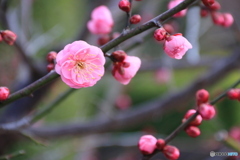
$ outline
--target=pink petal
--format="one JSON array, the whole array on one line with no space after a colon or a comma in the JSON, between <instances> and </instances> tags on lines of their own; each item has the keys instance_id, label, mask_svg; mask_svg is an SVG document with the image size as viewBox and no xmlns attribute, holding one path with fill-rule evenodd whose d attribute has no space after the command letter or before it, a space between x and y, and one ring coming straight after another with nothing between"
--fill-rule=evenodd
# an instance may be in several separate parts
<instances>
[{"instance_id":1,"label":"pink petal","mask_svg":"<svg viewBox=\"0 0 240 160\"><path fill-rule=\"evenodd\" d=\"M130 63L130 66L128 68L124 68L124 72L125 71L123 75L121 74L117 71L115 72L114 77L116 80L125 85L127 85L135 75L139 69L141 64L141 60L137 57L133 56L127 56L125 60L123 61L126 62Z\"/></svg>"},{"instance_id":2,"label":"pink petal","mask_svg":"<svg viewBox=\"0 0 240 160\"><path fill-rule=\"evenodd\" d=\"M107 34L111 32L112 30L113 24L114 24L111 13L107 7L105 6L100 6L96 8L92 11L91 18L92 18L89 22L88 20L87 26L90 32L94 34Z\"/></svg>"}]
</instances>

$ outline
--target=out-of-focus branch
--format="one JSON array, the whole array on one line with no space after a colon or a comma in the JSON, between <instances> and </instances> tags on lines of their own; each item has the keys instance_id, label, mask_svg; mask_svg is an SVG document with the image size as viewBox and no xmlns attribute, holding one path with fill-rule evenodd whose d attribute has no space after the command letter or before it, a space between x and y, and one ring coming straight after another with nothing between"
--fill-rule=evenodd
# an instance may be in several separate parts
<instances>
[{"instance_id":1,"label":"out-of-focus branch","mask_svg":"<svg viewBox=\"0 0 240 160\"><path fill-rule=\"evenodd\" d=\"M168 110L180 105L181 104L183 105L193 97L198 89L205 88L214 84L220 80L224 77L232 70L238 66L240 61L240 55L238 50L230 57L217 62L213 64L213 68L206 74L201 77L197 78L193 83L184 89L176 93L168 94L162 99L157 99L148 103L138 106L136 110L130 110L127 112L120 113L114 116L114 119L103 118L94 120L90 122L82 124L78 122L70 124L57 126L49 126L38 128L31 128L23 130L29 134L46 138L54 138L64 136L82 135L96 133L100 133L116 131L128 128L144 122L152 117L160 116L161 115Z\"/></svg>"},{"instance_id":2,"label":"out-of-focus branch","mask_svg":"<svg viewBox=\"0 0 240 160\"><path fill-rule=\"evenodd\" d=\"M122 33L120 36L115 39L114 39L101 47L100 47L104 53L115 47L124 41L130 38L147 30L151 28L155 27L159 20L160 21L164 21L178 12L188 7L195 2L200 1L198 0L185 0L177 6L173 8L154 18L148 22L142 25L127 32ZM27 96L38 89L42 86L56 78L59 77L57 73L54 71L50 72L52 73L46 75L28 86L10 95L10 97L5 101L0 103L0 108L7 104L25 96Z\"/></svg>"}]
</instances>

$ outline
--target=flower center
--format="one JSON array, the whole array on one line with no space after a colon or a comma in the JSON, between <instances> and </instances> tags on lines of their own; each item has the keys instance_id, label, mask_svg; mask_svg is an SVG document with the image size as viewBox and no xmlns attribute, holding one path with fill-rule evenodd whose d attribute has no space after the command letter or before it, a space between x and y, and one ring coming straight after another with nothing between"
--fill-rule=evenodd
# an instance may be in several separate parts
<instances>
[{"instance_id":1,"label":"flower center","mask_svg":"<svg viewBox=\"0 0 240 160\"><path fill-rule=\"evenodd\" d=\"M80 61L78 62L77 63L77 67L80 69L85 69L85 63L81 61Z\"/></svg>"}]
</instances>

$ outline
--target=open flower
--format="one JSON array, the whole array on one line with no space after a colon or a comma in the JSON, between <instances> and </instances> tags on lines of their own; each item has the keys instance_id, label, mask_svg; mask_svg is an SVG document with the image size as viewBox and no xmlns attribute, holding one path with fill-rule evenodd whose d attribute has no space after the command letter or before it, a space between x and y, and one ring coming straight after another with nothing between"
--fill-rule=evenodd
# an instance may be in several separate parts
<instances>
[{"instance_id":1,"label":"open flower","mask_svg":"<svg viewBox=\"0 0 240 160\"><path fill-rule=\"evenodd\" d=\"M171 0L168 5L168 9L172 9L173 8L185 0ZM173 15L175 16L172 17L182 17L186 15L187 9L183 9L185 10L182 10L179 12Z\"/></svg>"},{"instance_id":2,"label":"open flower","mask_svg":"<svg viewBox=\"0 0 240 160\"><path fill-rule=\"evenodd\" d=\"M100 48L93 46L92 46L87 43L83 41L76 41L72 43L65 46L63 50L60 51L57 55L56 60L55 71L59 74L61 75L61 79L69 86L72 88L75 88L90 87L96 84L97 81L100 80L104 73L104 68L105 60L104 55Z\"/></svg>"},{"instance_id":3,"label":"open flower","mask_svg":"<svg viewBox=\"0 0 240 160\"><path fill-rule=\"evenodd\" d=\"M170 58L180 59L184 56L188 49L191 49L192 47L191 43L184 37L183 38L182 34L176 34L172 36L171 36L168 38L166 40L164 44L164 50L168 56L172 57Z\"/></svg>"},{"instance_id":4,"label":"open flower","mask_svg":"<svg viewBox=\"0 0 240 160\"><path fill-rule=\"evenodd\" d=\"M141 60L137 57L133 56L128 56L126 55L118 59L122 59L120 61L114 62L114 64L112 72L113 75L116 80L125 85L127 85L135 75L139 69L141 64ZM115 53L118 52L122 52L126 53L123 51L115 51Z\"/></svg>"},{"instance_id":5,"label":"open flower","mask_svg":"<svg viewBox=\"0 0 240 160\"><path fill-rule=\"evenodd\" d=\"M89 22L88 20L87 26L90 32L94 34L107 34L111 32L112 30L113 24L114 24L110 10L105 6L104 7L103 5L96 8L92 11L91 18L92 18Z\"/></svg>"}]
</instances>

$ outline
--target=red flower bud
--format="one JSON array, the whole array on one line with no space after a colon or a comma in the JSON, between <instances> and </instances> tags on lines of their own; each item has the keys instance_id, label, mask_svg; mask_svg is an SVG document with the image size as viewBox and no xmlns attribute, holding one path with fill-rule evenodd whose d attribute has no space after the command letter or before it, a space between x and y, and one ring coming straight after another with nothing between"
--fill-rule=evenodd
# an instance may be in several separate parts
<instances>
[{"instance_id":1,"label":"red flower bud","mask_svg":"<svg viewBox=\"0 0 240 160\"><path fill-rule=\"evenodd\" d=\"M210 12L206 9L204 9L202 8L200 12L201 17L206 17L209 13Z\"/></svg>"},{"instance_id":2,"label":"red flower bud","mask_svg":"<svg viewBox=\"0 0 240 160\"><path fill-rule=\"evenodd\" d=\"M165 146L165 141L162 139L158 139L156 145L157 149L162 150Z\"/></svg>"},{"instance_id":3,"label":"red flower bud","mask_svg":"<svg viewBox=\"0 0 240 160\"><path fill-rule=\"evenodd\" d=\"M123 62L127 55L123 50L116 50L118 51L114 51L111 56L113 59L113 61L119 62Z\"/></svg>"},{"instance_id":4,"label":"red flower bud","mask_svg":"<svg viewBox=\"0 0 240 160\"><path fill-rule=\"evenodd\" d=\"M102 36L98 38L98 43L99 45L103 45L110 41L111 39L109 35L102 35Z\"/></svg>"},{"instance_id":5,"label":"red flower bud","mask_svg":"<svg viewBox=\"0 0 240 160\"><path fill-rule=\"evenodd\" d=\"M207 104L201 104L198 108L198 110L204 121L205 120L209 120L213 118L215 116L216 112L214 106Z\"/></svg>"},{"instance_id":6,"label":"red flower bud","mask_svg":"<svg viewBox=\"0 0 240 160\"><path fill-rule=\"evenodd\" d=\"M141 16L137 14L135 15L133 15L130 19L130 23L132 24L136 24L140 22L141 20Z\"/></svg>"},{"instance_id":7,"label":"red flower bud","mask_svg":"<svg viewBox=\"0 0 240 160\"><path fill-rule=\"evenodd\" d=\"M199 90L198 90L196 94L197 103L199 104L208 102L209 96L209 94L207 90L203 89Z\"/></svg>"},{"instance_id":8,"label":"red flower bud","mask_svg":"<svg viewBox=\"0 0 240 160\"><path fill-rule=\"evenodd\" d=\"M49 72L54 69L55 65L53 63L49 63L47 66L47 71Z\"/></svg>"},{"instance_id":9,"label":"red flower bud","mask_svg":"<svg viewBox=\"0 0 240 160\"><path fill-rule=\"evenodd\" d=\"M9 45L13 45L16 40L17 36L15 33L9 30L4 30L6 31L2 31L1 34L3 41L4 41Z\"/></svg>"},{"instance_id":10,"label":"red flower bud","mask_svg":"<svg viewBox=\"0 0 240 160\"><path fill-rule=\"evenodd\" d=\"M213 5L215 2L215 0L202 0L202 2L204 5L208 7L209 6Z\"/></svg>"},{"instance_id":11,"label":"red flower bud","mask_svg":"<svg viewBox=\"0 0 240 160\"><path fill-rule=\"evenodd\" d=\"M160 29L156 29L154 33L154 37L157 41L161 41L165 39L167 34L166 30L163 28L158 28Z\"/></svg>"},{"instance_id":12,"label":"red flower bud","mask_svg":"<svg viewBox=\"0 0 240 160\"><path fill-rule=\"evenodd\" d=\"M211 17L212 15L212 19L214 23L214 24L218 25L222 25L224 22L224 17L222 13L218 12L212 12Z\"/></svg>"},{"instance_id":13,"label":"red flower bud","mask_svg":"<svg viewBox=\"0 0 240 160\"><path fill-rule=\"evenodd\" d=\"M185 130L186 132L189 136L194 138L200 135L201 133L200 129L198 127L194 126L188 126Z\"/></svg>"},{"instance_id":14,"label":"red flower bud","mask_svg":"<svg viewBox=\"0 0 240 160\"><path fill-rule=\"evenodd\" d=\"M240 94L240 89L230 89L227 94L228 98L232 100L237 100L239 98Z\"/></svg>"},{"instance_id":15,"label":"red flower bud","mask_svg":"<svg viewBox=\"0 0 240 160\"><path fill-rule=\"evenodd\" d=\"M215 1L216 2L211 5L208 7L212 10L216 10L214 11L219 10L220 10L221 6L219 2Z\"/></svg>"},{"instance_id":16,"label":"red flower bud","mask_svg":"<svg viewBox=\"0 0 240 160\"><path fill-rule=\"evenodd\" d=\"M222 16L223 14L224 21L221 25L224 27L229 27L233 24L234 20L233 16L229 13L223 13Z\"/></svg>"},{"instance_id":17,"label":"red flower bud","mask_svg":"<svg viewBox=\"0 0 240 160\"><path fill-rule=\"evenodd\" d=\"M52 51L48 53L47 56L47 60L49 63L53 63L56 58L57 54L55 51Z\"/></svg>"},{"instance_id":18,"label":"red flower bud","mask_svg":"<svg viewBox=\"0 0 240 160\"><path fill-rule=\"evenodd\" d=\"M9 89L6 87L0 87L0 101L3 101L7 99L10 93Z\"/></svg>"},{"instance_id":19,"label":"red flower bud","mask_svg":"<svg viewBox=\"0 0 240 160\"><path fill-rule=\"evenodd\" d=\"M174 146L168 145L166 145L163 149L163 153L165 156L167 158L171 160L177 160L179 158L180 154L179 150Z\"/></svg>"},{"instance_id":20,"label":"red flower bud","mask_svg":"<svg viewBox=\"0 0 240 160\"><path fill-rule=\"evenodd\" d=\"M121 0L118 5L120 9L126 12L129 12L131 9L131 3L127 0Z\"/></svg>"},{"instance_id":21,"label":"red flower bud","mask_svg":"<svg viewBox=\"0 0 240 160\"><path fill-rule=\"evenodd\" d=\"M197 115L195 119L190 123L190 125L197 126L199 126L200 125L202 121L202 117L199 115ZM196 110L192 109L190 110L188 110L184 117L185 118L181 121L184 122L188 119L194 114L197 112Z\"/></svg>"}]
</instances>

